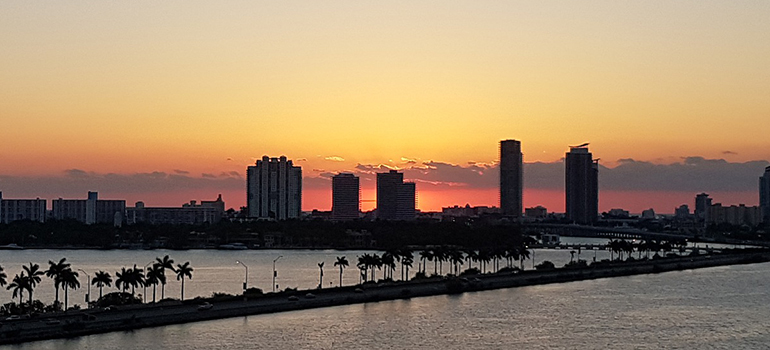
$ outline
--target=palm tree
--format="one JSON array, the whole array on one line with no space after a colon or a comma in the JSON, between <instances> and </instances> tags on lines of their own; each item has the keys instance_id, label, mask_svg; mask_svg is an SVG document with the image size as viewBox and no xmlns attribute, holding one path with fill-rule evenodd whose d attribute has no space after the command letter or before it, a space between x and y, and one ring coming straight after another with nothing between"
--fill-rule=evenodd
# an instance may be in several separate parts
<instances>
[{"instance_id":1,"label":"palm tree","mask_svg":"<svg viewBox=\"0 0 770 350\"><path fill-rule=\"evenodd\" d=\"M64 305L64 310L67 311L68 299L68 289L76 289L80 287L80 283L78 279L79 275L78 273L69 269L67 269L62 272L61 277L60 276L62 286L64 289L65 298Z\"/></svg>"},{"instance_id":2,"label":"palm tree","mask_svg":"<svg viewBox=\"0 0 770 350\"><path fill-rule=\"evenodd\" d=\"M147 268L146 278L145 281L145 285L151 285L153 288L153 303L157 302L156 301L156 288L157 284L161 283L165 283L166 279L162 267L158 264L153 264L152 266Z\"/></svg>"},{"instance_id":3,"label":"palm tree","mask_svg":"<svg viewBox=\"0 0 770 350\"><path fill-rule=\"evenodd\" d=\"M1 265L0 267L0 287L2 287L6 285L7 283L7 276L2 267Z\"/></svg>"},{"instance_id":4,"label":"palm tree","mask_svg":"<svg viewBox=\"0 0 770 350\"><path fill-rule=\"evenodd\" d=\"M192 279L193 268L191 267L189 262L185 262L184 264L178 264L175 271L177 275L177 280L181 280L181 300L184 300L184 281L185 277Z\"/></svg>"},{"instance_id":5,"label":"palm tree","mask_svg":"<svg viewBox=\"0 0 770 350\"><path fill-rule=\"evenodd\" d=\"M392 279L392 272L396 265L396 258L393 252L386 251L381 258L381 262L385 269L383 273L383 280L388 278Z\"/></svg>"},{"instance_id":6,"label":"palm tree","mask_svg":"<svg viewBox=\"0 0 770 350\"><path fill-rule=\"evenodd\" d=\"M432 252L429 250L422 250L424 251L420 251L419 255L422 262L422 271L424 275L425 273L425 269L427 261L428 260L432 260Z\"/></svg>"},{"instance_id":7,"label":"palm tree","mask_svg":"<svg viewBox=\"0 0 770 350\"><path fill-rule=\"evenodd\" d=\"M102 297L103 293L103 287L106 286L110 287L112 284L112 278L108 272L103 271L99 270L101 271L96 272L91 282L92 285L96 285L99 289L100 293L100 300Z\"/></svg>"},{"instance_id":8,"label":"palm tree","mask_svg":"<svg viewBox=\"0 0 770 350\"><path fill-rule=\"evenodd\" d=\"M341 257L337 257L337 259L335 263L334 262L334 266L338 266L340 270L340 279L339 286L341 287L343 284L343 272L344 268L348 267L349 263L346 257L342 256Z\"/></svg>"},{"instance_id":9,"label":"palm tree","mask_svg":"<svg viewBox=\"0 0 770 350\"><path fill-rule=\"evenodd\" d=\"M450 262L452 262L454 269L454 274L457 275L460 273L458 271L460 266L463 264L464 258L463 254L460 250L455 249L448 253L448 258Z\"/></svg>"},{"instance_id":10,"label":"palm tree","mask_svg":"<svg viewBox=\"0 0 770 350\"><path fill-rule=\"evenodd\" d=\"M156 258L157 264L161 269L161 271L164 277L160 279L161 285L161 299L165 299L165 287L166 283L165 272L166 269L176 272L174 268L174 260L170 259L169 255L165 255L162 259L160 258Z\"/></svg>"},{"instance_id":11,"label":"palm tree","mask_svg":"<svg viewBox=\"0 0 770 350\"><path fill-rule=\"evenodd\" d=\"M368 265L367 266L368 261L367 260L368 254L364 254L363 256L358 256L358 261L356 266L361 270L360 276L360 281L366 282L368 277L367 271Z\"/></svg>"},{"instance_id":12,"label":"palm tree","mask_svg":"<svg viewBox=\"0 0 770 350\"><path fill-rule=\"evenodd\" d=\"M135 264L132 269L128 270L129 274L129 283L132 289L132 296L136 295L135 294L135 290L137 287L141 287L145 285L144 271L142 269L138 269Z\"/></svg>"},{"instance_id":13,"label":"palm tree","mask_svg":"<svg viewBox=\"0 0 770 350\"><path fill-rule=\"evenodd\" d=\"M60 278L63 270L70 269L70 264L66 262L66 258L62 258L58 263L53 263L55 262L49 260L49 269L45 271L45 275L50 278L53 279L56 293L55 294L55 304L59 304L59 289L61 282Z\"/></svg>"},{"instance_id":14,"label":"palm tree","mask_svg":"<svg viewBox=\"0 0 770 350\"><path fill-rule=\"evenodd\" d=\"M23 266L23 270L27 273L27 277L29 278L28 290L29 294L29 300L30 306L32 303L33 291L36 286L41 280L40 276L44 275L44 272L40 270L40 266L38 264L34 264L30 261L29 266Z\"/></svg>"},{"instance_id":15,"label":"palm tree","mask_svg":"<svg viewBox=\"0 0 770 350\"><path fill-rule=\"evenodd\" d=\"M22 271L21 275L18 274L14 276L11 283L8 285L7 290L13 290L12 299L19 297L19 303L22 303L23 292L28 289L29 281L28 277Z\"/></svg>"},{"instance_id":16,"label":"palm tree","mask_svg":"<svg viewBox=\"0 0 770 350\"><path fill-rule=\"evenodd\" d=\"M371 272L372 272L371 280L376 282L376 270L382 268L383 264L382 260L380 256L376 254L372 254L370 257L370 265L372 268Z\"/></svg>"},{"instance_id":17,"label":"palm tree","mask_svg":"<svg viewBox=\"0 0 770 350\"><path fill-rule=\"evenodd\" d=\"M121 290L121 291L125 293L130 285L130 271L128 270L124 267L122 267L120 272L115 272L116 279L115 283L117 288Z\"/></svg>"},{"instance_id":18,"label":"palm tree","mask_svg":"<svg viewBox=\"0 0 770 350\"><path fill-rule=\"evenodd\" d=\"M404 261L408 259L413 263L414 261L414 257L413 253L410 249L406 248L402 248L399 253L401 264L401 280L404 280L405 278L404 272L405 268Z\"/></svg>"},{"instance_id":19,"label":"palm tree","mask_svg":"<svg viewBox=\"0 0 770 350\"><path fill-rule=\"evenodd\" d=\"M479 256L476 250L470 249L469 249L465 251L466 258L465 256L465 258L468 263L468 268L471 269L472 267L472 262L474 262L478 261Z\"/></svg>"},{"instance_id":20,"label":"palm tree","mask_svg":"<svg viewBox=\"0 0 770 350\"><path fill-rule=\"evenodd\" d=\"M402 277L403 280L408 281L409 279L409 268L412 267L414 261L412 256L405 256L402 260L402 267L406 266L406 271L405 277L406 278Z\"/></svg>"},{"instance_id":21,"label":"palm tree","mask_svg":"<svg viewBox=\"0 0 770 350\"><path fill-rule=\"evenodd\" d=\"M320 270L319 283L318 289L322 289L323 283L323 267L325 263L326 262L321 262L317 264Z\"/></svg>"}]
</instances>

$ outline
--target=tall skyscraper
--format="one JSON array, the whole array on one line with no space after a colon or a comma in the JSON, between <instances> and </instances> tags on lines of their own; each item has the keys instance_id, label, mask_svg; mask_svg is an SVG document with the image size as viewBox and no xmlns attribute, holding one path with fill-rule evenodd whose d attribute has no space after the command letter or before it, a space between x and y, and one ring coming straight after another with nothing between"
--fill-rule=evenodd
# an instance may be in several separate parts
<instances>
[{"instance_id":1,"label":"tall skyscraper","mask_svg":"<svg viewBox=\"0 0 770 350\"><path fill-rule=\"evenodd\" d=\"M523 157L521 150L521 145L520 141L514 140L504 140L500 142L500 161L499 165L500 173L500 203L501 213L505 216L516 217L520 217L522 213L523 163L522 161Z\"/></svg>"},{"instance_id":2,"label":"tall skyscraper","mask_svg":"<svg viewBox=\"0 0 770 350\"><path fill-rule=\"evenodd\" d=\"M395 170L391 170L387 173L377 173L377 218L384 220L413 220L415 216L416 188L415 183L403 183L403 173L400 173Z\"/></svg>"},{"instance_id":3,"label":"tall skyscraper","mask_svg":"<svg viewBox=\"0 0 770 350\"><path fill-rule=\"evenodd\" d=\"M360 206L360 178L349 173L341 173L332 177L332 219L337 220L353 220L359 218Z\"/></svg>"},{"instance_id":4,"label":"tall skyscraper","mask_svg":"<svg viewBox=\"0 0 770 350\"><path fill-rule=\"evenodd\" d=\"M766 225L770 225L770 166L765 168L765 171L762 177L760 177L760 205L762 212L762 217L763 221Z\"/></svg>"},{"instance_id":5,"label":"tall skyscraper","mask_svg":"<svg viewBox=\"0 0 770 350\"><path fill-rule=\"evenodd\" d=\"M594 160L587 147L588 143L578 146L570 147L570 151L566 155L565 163L566 173L566 216L571 221L580 224L592 224L596 222L598 218L598 160Z\"/></svg>"},{"instance_id":6,"label":"tall skyscraper","mask_svg":"<svg viewBox=\"0 0 770 350\"><path fill-rule=\"evenodd\" d=\"M703 222L708 222L709 220L710 207L712 206L712 200L707 193L701 193L696 195L695 202L695 215L696 221Z\"/></svg>"},{"instance_id":7,"label":"tall skyscraper","mask_svg":"<svg viewBox=\"0 0 770 350\"><path fill-rule=\"evenodd\" d=\"M247 209L249 217L258 218L269 218L279 220L297 218L301 215L302 172L300 166L293 166L292 161L283 156L279 158L270 158L264 155L262 160L258 160L255 166L249 166L247 170Z\"/></svg>"}]
</instances>

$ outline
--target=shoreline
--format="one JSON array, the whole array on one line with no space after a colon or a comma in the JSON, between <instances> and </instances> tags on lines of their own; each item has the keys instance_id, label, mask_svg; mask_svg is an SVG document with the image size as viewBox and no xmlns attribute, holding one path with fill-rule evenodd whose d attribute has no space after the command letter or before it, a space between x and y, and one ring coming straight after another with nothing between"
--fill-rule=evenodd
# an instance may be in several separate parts
<instances>
[{"instance_id":1,"label":"shoreline","mask_svg":"<svg viewBox=\"0 0 770 350\"><path fill-rule=\"evenodd\" d=\"M3 322L0 328L0 345L11 344L129 330L235 317L382 301L451 294L596 279L694 269L730 265L770 262L770 252L763 249L730 253L628 262L618 262L582 268L561 268L550 270L533 270L516 273L504 273L471 275L458 278L444 278L438 277L409 281L369 283L362 285L290 292L270 293L256 297L231 297L226 300L208 299L213 305L210 309L199 310L198 306L205 300L192 300L123 306L117 310L89 309L41 315L35 318Z\"/></svg>"}]
</instances>

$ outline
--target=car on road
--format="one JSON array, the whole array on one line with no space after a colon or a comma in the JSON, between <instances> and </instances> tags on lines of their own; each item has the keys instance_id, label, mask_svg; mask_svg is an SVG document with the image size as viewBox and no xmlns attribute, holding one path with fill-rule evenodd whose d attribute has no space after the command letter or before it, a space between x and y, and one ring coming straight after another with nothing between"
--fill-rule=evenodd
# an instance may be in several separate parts
<instances>
[{"instance_id":1,"label":"car on road","mask_svg":"<svg viewBox=\"0 0 770 350\"><path fill-rule=\"evenodd\" d=\"M199 311L203 311L208 310L212 308L213 308L213 304L207 302L203 302L205 303L200 304L197 309Z\"/></svg>"},{"instance_id":2,"label":"car on road","mask_svg":"<svg viewBox=\"0 0 770 350\"><path fill-rule=\"evenodd\" d=\"M297 301L300 299L296 296L289 296L288 299L290 301Z\"/></svg>"},{"instance_id":3,"label":"car on road","mask_svg":"<svg viewBox=\"0 0 770 350\"><path fill-rule=\"evenodd\" d=\"M61 324L61 321L51 318L47 318L49 319L45 319L44 321L46 325L56 325Z\"/></svg>"},{"instance_id":4,"label":"car on road","mask_svg":"<svg viewBox=\"0 0 770 350\"><path fill-rule=\"evenodd\" d=\"M12 315L8 317L5 320L9 321L14 320L19 320L22 318L18 315Z\"/></svg>"},{"instance_id":5,"label":"car on road","mask_svg":"<svg viewBox=\"0 0 770 350\"><path fill-rule=\"evenodd\" d=\"M307 293L305 296L306 299L315 299L316 297L316 295L312 293Z\"/></svg>"}]
</instances>

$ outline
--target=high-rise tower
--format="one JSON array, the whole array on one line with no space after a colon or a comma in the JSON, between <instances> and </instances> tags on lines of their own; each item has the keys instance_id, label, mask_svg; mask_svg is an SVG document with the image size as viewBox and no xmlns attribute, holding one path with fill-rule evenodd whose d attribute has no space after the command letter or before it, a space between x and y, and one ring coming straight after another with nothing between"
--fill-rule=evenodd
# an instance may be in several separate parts
<instances>
[{"instance_id":1,"label":"high-rise tower","mask_svg":"<svg viewBox=\"0 0 770 350\"><path fill-rule=\"evenodd\" d=\"M762 213L762 218L765 225L770 225L770 166L765 168L765 171L762 177L760 177L760 205Z\"/></svg>"},{"instance_id":2,"label":"high-rise tower","mask_svg":"<svg viewBox=\"0 0 770 350\"><path fill-rule=\"evenodd\" d=\"M504 140L500 142L500 161L499 165L500 173L500 204L501 212L504 216L515 217L520 217L522 213L523 163L523 158L520 141L514 140Z\"/></svg>"},{"instance_id":3,"label":"high-rise tower","mask_svg":"<svg viewBox=\"0 0 770 350\"><path fill-rule=\"evenodd\" d=\"M403 173L400 173L395 170L391 170L387 173L377 173L377 218L384 220L415 220L416 187L414 183L403 183Z\"/></svg>"},{"instance_id":4,"label":"high-rise tower","mask_svg":"<svg viewBox=\"0 0 770 350\"><path fill-rule=\"evenodd\" d=\"M712 200L707 193L701 193L696 195L695 202L695 215L696 221L703 222L709 222L709 212L712 205Z\"/></svg>"},{"instance_id":5,"label":"high-rise tower","mask_svg":"<svg viewBox=\"0 0 770 350\"><path fill-rule=\"evenodd\" d=\"M283 156L279 158L271 158L264 156L262 160L258 160L255 166L249 166L247 170L247 207L249 217L258 218L269 218L279 220L298 218L301 212L302 172L300 166L293 166L292 161Z\"/></svg>"},{"instance_id":6,"label":"high-rise tower","mask_svg":"<svg viewBox=\"0 0 770 350\"><path fill-rule=\"evenodd\" d=\"M332 177L332 218L335 220L353 220L359 218L360 204L360 182L359 177L349 173L341 173Z\"/></svg>"},{"instance_id":7,"label":"high-rise tower","mask_svg":"<svg viewBox=\"0 0 770 350\"><path fill-rule=\"evenodd\" d=\"M587 148L588 144L584 144L579 146L570 147L570 151L566 155L565 164L566 172L565 176L566 194L566 216L571 221L580 224L592 224L596 222L598 218L598 160L594 160Z\"/></svg>"}]
</instances>

